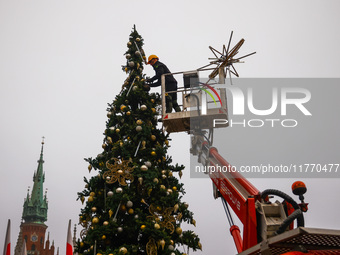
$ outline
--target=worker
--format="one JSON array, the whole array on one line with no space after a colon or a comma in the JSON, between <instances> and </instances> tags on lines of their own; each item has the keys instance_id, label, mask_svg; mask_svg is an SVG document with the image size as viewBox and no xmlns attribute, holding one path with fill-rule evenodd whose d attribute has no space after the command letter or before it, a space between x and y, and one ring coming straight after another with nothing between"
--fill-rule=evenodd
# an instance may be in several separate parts
<instances>
[{"instance_id":1,"label":"worker","mask_svg":"<svg viewBox=\"0 0 340 255\"><path fill-rule=\"evenodd\" d=\"M165 83L166 109L166 113L170 113L172 112L172 108L174 108L176 112L180 112L181 110L177 102L177 82L175 78L174 78L172 74L168 75L165 75ZM155 55L150 55L148 59L148 63L146 64L151 64L156 73L153 77L146 80L146 81L150 87L157 87L161 85L161 75L171 73L169 69L168 69L166 65L159 61L159 58Z\"/></svg>"}]
</instances>

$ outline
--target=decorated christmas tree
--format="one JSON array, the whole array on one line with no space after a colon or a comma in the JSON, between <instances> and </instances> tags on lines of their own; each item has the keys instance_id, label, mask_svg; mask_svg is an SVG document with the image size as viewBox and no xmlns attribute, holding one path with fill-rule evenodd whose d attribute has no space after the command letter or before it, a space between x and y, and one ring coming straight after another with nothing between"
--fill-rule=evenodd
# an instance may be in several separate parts
<instances>
[{"instance_id":1,"label":"decorated christmas tree","mask_svg":"<svg viewBox=\"0 0 340 255\"><path fill-rule=\"evenodd\" d=\"M89 164L88 168L90 172L95 170L99 173L89 179L85 178L85 190L77 194L84 206L80 214L80 223L83 228L76 249L79 254L114 254L145 254L152 255L161 254L172 255L187 254L190 248L194 250L201 249L201 245L196 234L192 230L182 231L182 222L195 225L192 212L188 211L188 204L181 200L184 193L183 186L175 176L177 172L181 176L184 165L172 165L172 159L166 154L169 146L169 137L162 129L157 127L157 117L160 105L160 95L156 93L150 93L144 84L143 66L146 58L143 49L143 40L134 27L127 44L128 49L125 54L127 61L122 70L128 74L120 92L108 107L106 127L102 146L103 150L96 158L85 159Z\"/></svg>"}]
</instances>

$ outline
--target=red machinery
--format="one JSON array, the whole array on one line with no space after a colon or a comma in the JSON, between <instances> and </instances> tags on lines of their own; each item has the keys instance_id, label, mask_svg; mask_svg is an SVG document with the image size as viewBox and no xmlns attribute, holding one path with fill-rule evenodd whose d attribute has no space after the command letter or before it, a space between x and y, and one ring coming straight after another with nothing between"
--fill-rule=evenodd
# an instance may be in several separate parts
<instances>
[{"instance_id":1,"label":"red machinery","mask_svg":"<svg viewBox=\"0 0 340 255\"><path fill-rule=\"evenodd\" d=\"M214 198L221 197L230 226L230 232L234 240L237 251L240 255L259 254L269 255L280 254L340 254L340 231L323 229L305 228L303 214L308 209L303 196L307 190L303 182L294 182L293 187L293 193L298 196L302 203L298 204L290 196L278 190L270 189L261 192L240 174L233 170L232 166L219 154L216 148L212 146L212 135L214 128L211 121L216 118L228 118L226 91L224 87L218 86L220 104L216 108L216 101L213 108L209 108L209 102L203 88L199 88L198 76L199 72L213 70L207 81L203 85L207 86L210 80L219 74L219 84L225 84L226 73L238 75L233 65L241 59L254 53L249 54L239 58L235 57L243 43L244 38L229 51L231 36L227 48L223 45L223 51L219 52L210 47L216 58L208 65L194 71L175 73L173 75L184 74L184 88L179 88L177 92L182 93L183 107L183 112L165 113L165 77L162 75L162 90L163 106L162 119L165 130L169 132L187 132L191 134L191 154L198 156L198 162L207 167L215 167L214 171L210 171L209 175L214 185ZM229 206L243 225L242 236L239 228L233 221ZM284 202L270 202L271 196L280 196ZM194 78L197 84L187 86L188 78ZM215 171L223 166L230 171ZM205 69L212 64L217 64L216 68ZM293 220L297 220L297 228L293 227ZM199 114L204 106L205 115ZM209 129L209 137L205 136ZM216 90L212 89L216 95Z\"/></svg>"}]
</instances>

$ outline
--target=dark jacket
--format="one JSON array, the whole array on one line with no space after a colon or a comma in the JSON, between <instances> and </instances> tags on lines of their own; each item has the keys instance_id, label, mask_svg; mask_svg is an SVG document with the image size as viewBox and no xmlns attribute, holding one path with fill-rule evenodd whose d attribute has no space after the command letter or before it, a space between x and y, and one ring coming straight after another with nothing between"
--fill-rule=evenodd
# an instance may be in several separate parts
<instances>
[{"instance_id":1,"label":"dark jacket","mask_svg":"<svg viewBox=\"0 0 340 255\"><path fill-rule=\"evenodd\" d=\"M148 82L152 82L156 80L158 81L150 84L150 87L154 87L161 86L161 78L162 74L164 74L171 73L167 66L159 61L158 61L153 65L154 71L155 69L156 75L148 80L150 81ZM166 75L165 78L165 84L166 92L171 91L176 91L177 89L177 82L173 76L174 75Z\"/></svg>"}]
</instances>

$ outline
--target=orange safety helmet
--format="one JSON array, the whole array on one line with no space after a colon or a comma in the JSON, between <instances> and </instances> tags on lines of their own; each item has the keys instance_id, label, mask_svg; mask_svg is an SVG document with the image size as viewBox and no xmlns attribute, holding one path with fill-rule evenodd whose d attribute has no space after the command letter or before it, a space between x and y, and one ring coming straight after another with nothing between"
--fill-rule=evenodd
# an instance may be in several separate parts
<instances>
[{"instance_id":1,"label":"orange safety helmet","mask_svg":"<svg viewBox=\"0 0 340 255\"><path fill-rule=\"evenodd\" d=\"M148 57L148 61L147 64L150 64L150 61L155 58L158 59L160 59L155 55L151 55Z\"/></svg>"}]
</instances>

